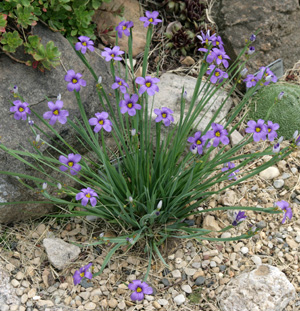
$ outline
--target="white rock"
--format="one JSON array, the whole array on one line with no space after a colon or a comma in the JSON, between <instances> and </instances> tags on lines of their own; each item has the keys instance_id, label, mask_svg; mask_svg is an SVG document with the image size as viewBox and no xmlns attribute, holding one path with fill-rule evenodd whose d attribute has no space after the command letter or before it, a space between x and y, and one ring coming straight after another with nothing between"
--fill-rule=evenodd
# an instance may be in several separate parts
<instances>
[{"instance_id":1,"label":"white rock","mask_svg":"<svg viewBox=\"0 0 300 311\"><path fill-rule=\"evenodd\" d=\"M235 191L231 190L227 190L229 191L226 191L224 196L222 196L221 201L225 206L234 206L237 200L237 196Z\"/></svg>"},{"instance_id":2,"label":"white rock","mask_svg":"<svg viewBox=\"0 0 300 311\"><path fill-rule=\"evenodd\" d=\"M276 189L279 189L283 187L284 185L284 180L282 179L277 179L279 180L275 180L273 184Z\"/></svg>"},{"instance_id":3,"label":"white rock","mask_svg":"<svg viewBox=\"0 0 300 311\"><path fill-rule=\"evenodd\" d=\"M252 261L258 266L260 266L262 263L262 261L260 257L256 255L255 255L251 257Z\"/></svg>"},{"instance_id":4,"label":"white rock","mask_svg":"<svg viewBox=\"0 0 300 311\"><path fill-rule=\"evenodd\" d=\"M291 170L291 171L293 174L297 174L298 173L298 169L296 167L292 167Z\"/></svg>"},{"instance_id":5,"label":"white rock","mask_svg":"<svg viewBox=\"0 0 300 311\"><path fill-rule=\"evenodd\" d=\"M46 238L43 240L43 244L46 250L47 254L49 260L53 266L60 270L64 269L69 263L77 259L80 253L80 249L78 246L67 243L64 241L60 239L56 238Z\"/></svg>"},{"instance_id":6,"label":"white rock","mask_svg":"<svg viewBox=\"0 0 300 311\"><path fill-rule=\"evenodd\" d=\"M122 310L126 308L126 304L124 300L123 300L118 304L118 307L121 311Z\"/></svg>"},{"instance_id":7,"label":"white rock","mask_svg":"<svg viewBox=\"0 0 300 311\"><path fill-rule=\"evenodd\" d=\"M268 180L273 179L279 176L280 174L280 172L278 168L273 166L272 166L268 168L259 173L259 176L264 179Z\"/></svg>"},{"instance_id":8,"label":"white rock","mask_svg":"<svg viewBox=\"0 0 300 311\"><path fill-rule=\"evenodd\" d=\"M182 89L183 85L187 93L186 104L186 108L184 112L186 114L189 108L189 104L192 98L197 79L189 76L181 76L171 73L164 73L160 78L160 82L157 84L160 90L159 92L155 94L155 107L159 108L163 107L167 107L174 111L173 117L175 123L179 121L180 117L180 105ZM227 96L227 94L224 90L220 89L211 97L207 103L205 108L209 108L207 113L205 113L207 109L203 109L197 117L196 116L195 124L198 130L204 130L207 125L216 111L220 106ZM218 123L222 119L226 117L229 110L232 104L232 100L230 97L226 102L221 111L214 122ZM201 93L198 97L197 102L200 100L204 93ZM152 117L155 118L158 116L152 112Z\"/></svg>"},{"instance_id":9,"label":"white rock","mask_svg":"<svg viewBox=\"0 0 300 311\"><path fill-rule=\"evenodd\" d=\"M92 310L96 309L96 304L93 302L88 302L88 303L84 305L84 309L87 310Z\"/></svg>"},{"instance_id":10,"label":"white rock","mask_svg":"<svg viewBox=\"0 0 300 311\"><path fill-rule=\"evenodd\" d=\"M163 306L164 306L168 304L168 300L164 299L158 299L158 303Z\"/></svg>"},{"instance_id":11,"label":"white rock","mask_svg":"<svg viewBox=\"0 0 300 311\"><path fill-rule=\"evenodd\" d=\"M234 146L238 144L243 140L243 136L236 130L235 129L231 135L230 134L231 145Z\"/></svg>"},{"instance_id":12,"label":"white rock","mask_svg":"<svg viewBox=\"0 0 300 311\"><path fill-rule=\"evenodd\" d=\"M195 274L197 270L192 268L185 268L184 271L188 276L191 276Z\"/></svg>"},{"instance_id":13,"label":"white rock","mask_svg":"<svg viewBox=\"0 0 300 311\"><path fill-rule=\"evenodd\" d=\"M192 289L191 289L190 285L185 284L181 286L181 289L185 292L189 294L192 293Z\"/></svg>"},{"instance_id":14,"label":"white rock","mask_svg":"<svg viewBox=\"0 0 300 311\"><path fill-rule=\"evenodd\" d=\"M203 222L203 228L205 229L217 231L221 230L221 229L215 219L214 216L208 215L206 215Z\"/></svg>"},{"instance_id":15,"label":"white rock","mask_svg":"<svg viewBox=\"0 0 300 311\"><path fill-rule=\"evenodd\" d=\"M214 268L215 267L217 266L216 262L214 261L210 261L210 267Z\"/></svg>"},{"instance_id":16,"label":"white rock","mask_svg":"<svg viewBox=\"0 0 300 311\"><path fill-rule=\"evenodd\" d=\"M256 269L248 273L244 273L233 279L231 281L218 298L220 305L221 311L246 311L250 310L261 311L283 311L290 301L294 300L296 296L296 292L294 287L283 273L276 267L268 265L261 265Z\"/></svg>"},{"instance_id":17,"label":"white rock","mask_svg":"<svg viewBox=\"0 0 300 311\"><path fill-rule=\"evenodd\" d=\"M179 294L181 295L177 295L174 299L174 302L178 305L180 305L185 302L185 296L183 294Z\"/></svg>"},{"instance_id":18,"label":"white rock","mask_svg":"<svg viewBox=\"0 0 300 311\"><path fill-rule=\"evenodd\" d=\"M229 232L224 232L221 236L221 238L230 238L231 237L231 233Z\"/></svg>"},{"instance_id":19,"label":"white rock","mask_svg":"<svg viewBox=\"0 0 300 311\"><path fill-rule=\"evenodd\" d=\"M181 278L181 272L178 270L173 270L172 272L172 276L175 278Z\"/></svg>"},{"instance_id":20,"label":"white rock","mask_svg":"<svg viewBox=\"0 0 300 311\"><path fill-rule=\"evenodd\" d=\"M242 247L240 251L241 251L241 253L245 255L246 254L248 253L249 249L246 247Z\"/></svg>"}]
</instances>

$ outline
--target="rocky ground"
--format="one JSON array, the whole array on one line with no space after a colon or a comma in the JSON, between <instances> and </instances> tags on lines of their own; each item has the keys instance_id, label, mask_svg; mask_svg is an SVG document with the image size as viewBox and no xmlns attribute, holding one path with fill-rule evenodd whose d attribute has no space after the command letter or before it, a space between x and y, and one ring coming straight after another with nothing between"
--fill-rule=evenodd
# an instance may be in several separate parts
<instances>
[{"instance_id":1,"label":"rocky ground","mask_svg":"<svg viewBox=\"0 0 300 311\"><path fill-rule=\"evenodd\" d=\"M95 273L99 270L105 256L111 246L90 247L84 246L76 260L62 270L55 269L50 263L43 245L44 238L60 238L68 242L77 242L83 244L94 241L101 231L112 234L105 224L98 222L89 222L84 219L61 219L45 218L32 222L19 223L9 227L2 225L0 236L1 245L0 268L4 282L0 286L2 297L10 298L2 302L0 310L36 311L41 310L151 310L220 310L218 299L221 293L232 280L242 273L253 270L256 266L265 263L279 268L294 286L298 297L286 307L285 311L300 310L300 267L299 263L300 249L300 213L299 209L300 195L299 173L300 165L300 151L295 151L288 158L281 161L264 175L252 178L211 199L203 208L221 205L258 206L262 208L273 206L274 201L283 200L289 201L294 213L292 220L281 225L282 215L269 215L262 213L247 212L248 219L239 227L223 234L223 236L233 236L245 231L249 224L257 224L264 229L252 239L229 242L199 242L193 239L185 241L169 241L162 250L170 268L165 268L157 257L153 263L148 282L154 289L154 295L147 295L143 301L136 303L131 301L130 292L125 284L136 279L142 279L147 267L147 259L138 247L116 253L103 273L89 282L85 281L74 287L72 276L76 270L89 262L93 262ZM228 214L221 213L190 219L191 223L200 226L204 223L217 229L229 224ZM263 144L249 146L247 150L255 150ZM269 160L266 155L262 162Z\"/></svg>"}]
</instances>

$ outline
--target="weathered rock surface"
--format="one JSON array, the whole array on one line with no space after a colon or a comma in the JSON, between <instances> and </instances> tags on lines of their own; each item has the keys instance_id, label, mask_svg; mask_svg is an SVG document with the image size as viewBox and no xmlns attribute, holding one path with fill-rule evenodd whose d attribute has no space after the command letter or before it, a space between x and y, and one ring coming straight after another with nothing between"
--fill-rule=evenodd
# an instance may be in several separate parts
<instances>
[{"instance_id":1,"label":"weathered rock surface","mask_svg":"<svg viewBox=\"0 0 300 311\"><path fill-rule=\"evenodd\" d=\"M65 109L69 111L69 118L74 121L76 117L81 119L75 96L72 92L67 91L67 83L63 80L67 70L72 69L82 74L82 78L87 81L87 86L81 88L80 95L88 117L93 117L95 113L102 111L96 91L96 83L90 72L79 59L67 40L60 33L54 33L43 26L37 25L34 29L34 34L41 36L43 44L53 41L61 53L61 61L63 65L49 71L42 73L24 65L13 61L2 53L0 57L0 106L2 113L0 117L0 129L1 143L10 148L19 150L31 148L29 141L35 140L27 121L15 120L13 114L9 112L10 101L14 101L11 91L14 85L18 86L19 92L35 111L41 115L49 110L45 96L55 102L57 94L61 94ZM30 203L0 206L0 223L7 223L45 214L54 208L52 204L36 204ZM41 196L34 191L30 191L20 184L16 178L5 175L0 175L0 202L9 202L41 200ZM113 83L108 64L95 53L87 53L86 57L94 69L95 73L103 78L102 86L108 91ZM23 163L0 151L0 171L10 171L30 175L37 174ZM56 121L54 128L69 144L77 147L79 152L86 153L85 148L81 147L76 137L68 124L62 125ZM56 137L32 113L30 118L53 138ZM73 182L68 178L64 177L59 173L60 182ZM62 147L56 138L52 142L56 142L56 146ZM66 154L71 153L70 149L65 149ZM45 144L39 149L45 151ZM49 185L46 191L51 191ZM41 138L46 139L41 133ZM32 183L33 188L37 186Z\"/></svg>"},{"instance_id":2,"label":"weathered rock surface","mask_svg":"<svg viewBox=\"0 0 300 311\"><path fill-rule=\"evenodd\" d=\"M220 306L222 311L246 311L250 310L263 311L282 311L289 303L291 301L295 299L296 293L294 286L290 283L284 273L283 273L276 267L268 265L261 265L256 269L248 273L243 273L229 283L219 297Z\"/></svg>"},{"instance_id":3,"label":"weathered rock surface","mask_svg":"<svg viewBox=\"0 0 300 311\"><path fill-rule=\"evenodd\" d=\"M181 95L183 86L187 94L186 103L185 112L184 110L185 116L188 111L196 83L196 78L188 76L183 77L172 73L165 73L160 78L160 82L157 84L159 88L159 92L155 94L154 104L155 102L155 108L161 109L163 107L167 107L174 111L174 122L177 123L180 119ZM214 114L220 106L228 94L223 90L218 90L210 99L203 110L197 117L194 126L199 130L204 130ZM218 116L215 121L216 123L225 118L232 104L232 100L229 98L222 108ZM201 92L198 98L197 103L201 98L204 92ZM156 115L153 111L153 119Z\"/></svg>"},{"instance_id":4,"label":"weathered rock surface","mask_svg":"<svg viewBox=\"0 0 300 311\"><path fill-rule=\"evenodd\" d=\"M14 287L11 285L10 280L9 274L0 266L0 308L4 306L5 305L10 305L10 304L14 305L18 305L20 304L20 300L17 296Z\"/></svg>"},{"instance_id":5,"label":"weathered rock surface","mask_svg":"<svg viewBox=\"0 0 300 311\"><path fill-rule=\"evenodd\" d=\"M77 245L70 244L60 239L56 238L47 238L43 240L43 244L46 250L47 255L49 260L53 266L60 270L64 269L68 264L75 260L76 260L80 253L80 249Z\"/></svg>"},{"instance_id":6,"label":"weathered rock surface","mask_svg":"<svg viewBox=\"0 0 300 311\"><path fill-rule=\"evenodd\" d=\"M240 0L224 0L220 1L215 1L212 11L213 18L217 25L219 30L219 34L225 43L225 49L231 58L235 59L244 46L245 39L249 39L250 35L260 29L256 42L253 44L258 53L250 60L249 66L255 73L261 66L265 66L279 58L283 59L285 68L292 68L295 63L300 59L300 38L298 34L300 26L300 10L299 1L295 0L263 0L265 1L257 0L248 1Z\"/></svg>"}]
</instances>

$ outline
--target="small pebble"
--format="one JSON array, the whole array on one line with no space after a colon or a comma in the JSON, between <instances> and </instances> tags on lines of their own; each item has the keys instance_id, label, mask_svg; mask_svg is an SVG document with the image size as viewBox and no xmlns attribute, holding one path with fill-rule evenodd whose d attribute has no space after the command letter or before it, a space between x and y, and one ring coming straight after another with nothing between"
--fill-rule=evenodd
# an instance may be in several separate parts
<instances>
[{"instance_id":1,"label":"small pebble","mask_svg":"<svg viewBox=\"0 0 300 311\"><path fill-rule=\"evenodd\" d=\"M162 280L161 278L161 283L163 283L166 287L170 285L169 281L167 280L169 279L164 278Z\"/></svg>"},{"instance_id":2,"label":"small pebble","mask_svg":"<svg viewBox=\"0 0 300 311\"><path fill-rule=\"evenodd\" d=\"M173 271L172 272L172 276L175 278L181 278L181 272L179 270L175 270Z\"/></svg>"},{"instance_id":3,"label":"small pebble","mask_svg":"<svg viewBox=\"0 0 300 311\"><path fill-rule=\"evenodd\" d=\"M181 294L179 295L174 298L174 302L178 305L180 305L185 302L185 298L183 294Z\"/></svg>"},{"instance_id":4,"label":"small pebble","mask_svg":"<svg viewBox=\"0 0 300 311\"><path fill-rule=\"evenodd\" d=\"M164 299L158 299L158 303L163 306L164 306L168 304L168 300Z\"/></svg>"},{"instance_id":5,"label":"small pebble","mask_svg":"<svg viewBox=\"0 0 300 311\"><path fill-rule=\"evenodd\" d=\"M96 309L96 304L92 302L88 302L88 303L84 305L84 309L87 310L92 310Z\"/></svg>"},{"instance_id":6,"label":"small pebble","mask_svg":"<svg viewBox=\"0 0 300 311\"><path fill-rule=\"evenodd\" d=\"M210 266L213 268L217 266L216 262L214 261L210 261Z\"/></svg>"},{"instance_id":7,"label":"small pebble","mask_svg":"<svg viewBox=\"0 0 300 311\"><path fill-rule=\"evenodd\" d=\"M227 267L225 265L221 265L219 266L220 270L221 271L225 271Z\"/></svg>"},{"instance_id":8,"label":"small pebble","mask_svg":"<svg viewBox=\"0 0 300 311\"><path fill-rule=\"evenodd\" d=\"M279 189L283 187L284 185L284 180L282 179L277 179L279 180L275 180L273 184L276 189Z\"/></svg>"},{"instance_id":9,"label":"small pebble","mask_svg":"<svg viewBox=\"0 0 300 311\"><path fill-rule=\"evenodd\" d=\"M258 266L262 264L262 261L260 257L256 255L255 255L251 257L252 260L255 264L256 265Z\"/></svg>"},{"instance_id":10,"label":"small pebble","mask_svg":"<svg viewBox=\"0 0 300 311\"><path fill-rule=\"evenodd\" d=\"M189 294L192 293L192 290L190 286L186 284L184 285L182 285L181 288L183 291Z\"/></svg>"},{"instance_id":11,"label":"small pebble","mask_svg":"<svg viewBox=\"0 0 300 311\"><path fill-rule=\"evenodd\" d=\"M241 251L241 253L245 255L246 254L248 253L249 249L246 247L242 247L240 251Z\"/></svg>"},{"instance_id":12,"label":"small pebble","mask_svg":"<svg viewBox=\"0 0 300 311\"><path fill-rule=\"evenodd\" d=\"M205 277L201 276L197 278L195 282L195 285L200 286L198 285L203 285L205 282Z\"/></svg>"}]
</instances>

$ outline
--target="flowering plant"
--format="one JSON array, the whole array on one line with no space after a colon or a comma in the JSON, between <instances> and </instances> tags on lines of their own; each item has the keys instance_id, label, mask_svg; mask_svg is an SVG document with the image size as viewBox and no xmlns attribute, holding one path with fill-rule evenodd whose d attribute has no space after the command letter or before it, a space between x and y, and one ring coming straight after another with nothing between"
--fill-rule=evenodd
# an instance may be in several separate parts
<instances>
[{"instance_id":1,"label":"flowering plant","mask_svg":"<svg viewBox=\"0 0 300 311\"><path fill-rule=\"evenodd\" d=\"M123 57L128 57L129 62L125 62L127 71L134 75L132 52L132 30L129 26L128 56L117 45L112 49L106 47L102 55L110 65L114 83L111 87L114 91L116 102L108 97L98 73L94 72L84 55L93 51L82 48L84 42L92 48L91 42L86 37L73 47L78 56L94 77L101 107L94 117L89 116L81 101L80 89L87 84L80 74L71 69L65 74L66 88L75 95L83 121L71 121L68 114L62 110L62 102L60 98L55 104L49 102L50 111L44 114L45 119L50 119L50 125L41 117L19 96L21 100L13 103L11 111L15 112L15 119L25 118L32 111L39 121L45 124L70 151L69 155L55 148L60 154L59 158L47 157L36 148L37 153L12 150L0 144L0 148L40 172L41 178L23 174L22 177L34 181L39 188L47 180L48 187L43 191L43 195L53 203L68 204L71 208L70 214L60 215L66 217L94 215L116 225L116 230L123 229L123 234L109 240L113 245L102 265L101 273L113 254L123 245L131 246L141 239L145 241L145 251L149 256L149 266L143 280L146 280L150 270L153 252L157 254L162 261L166 264L159 248L169 237L215 241L219 240L226 241L251 238L259 229L250 230L239 236L227 238L210 237L211 230L188 225L185 221L189 216L218 211L235 210L235 218L232 224L220 230L220 233L237 226L246 219L246 211L250 210L274 214L284 212L290 218L291 212L286 205L282 206L278 201L276 207L263 209L256 207L230 206L205 209L197 208L212 196L257 174L289 154L297 144L291 145L274 154L272 146L261 152L246 154L241 153L242 148L253 141L275 139L278 125L262 120L248 122L247 135L236 145L230 148L230 136L237 127L241 125L242 119L233 126L232 123L260 84L250 85L245 95L237 106L231 110L226 120L216 123L218 116L241 76L245 63L240 57L230 65L220 37L203 33L201 39L205 47L206 53L199 72L191 101L187 107L186 92L182 88L181 99L181 109L179 121L175 124L172 110L168 107L159 107L165 103L155 103L153 108L150 104L158 89L159 78L147 75L147 61L153 28L160 20L155 12L148 12L146 17L141 19L148 30L143 63L142 76L135 79L133 85L134 94L130 94L128 88L130 82L127 75L121 78L116 71ZM70 126L75 130L80 140L96 154L97 162L92 163L86 156L78 154L74 146L70 146L53 128L56 121L65 122L65 117ZM222 86L231 86L228 96L224 99L207 126L200 131L195 129L201 121L197 125L196 119L200 112L206 113L210 107L210 99ZM58 181L40 166L45 164L53 170L70 178L78 187L59 183L62 192L74 198L71 203L67 198L59 198L46 190L51 186L56 187ZM130 287L134 292L131 299L138 300L152 291L147 284L136 280ZM244 171L244 167L265 155L272 155L271 159L262 165ZM91 278L89 267L79 271L74 278L76 285L83 276ZM112 139L118 151L117 154L111 152L107 143L107 139ZM41 165L35 166L19 155L25 155L33 158ZM109 239L101 235L93 245L107 243ZM30 123L35 136L39 130L38 122ZM267 78L264 72L256 78L264 84ZM39 136L50 149L54 148L46 140ZM0 173L18 176L19 174L6 171ZM215 184L223 184L218 191L213 188ZM241 54L247 53L250 41ZM273 81L274 75L266 71ZM156 114L157 118L152 118L152 111ZM189 153L187 146L191 143Z\"/></svg>"}]
</instances>

